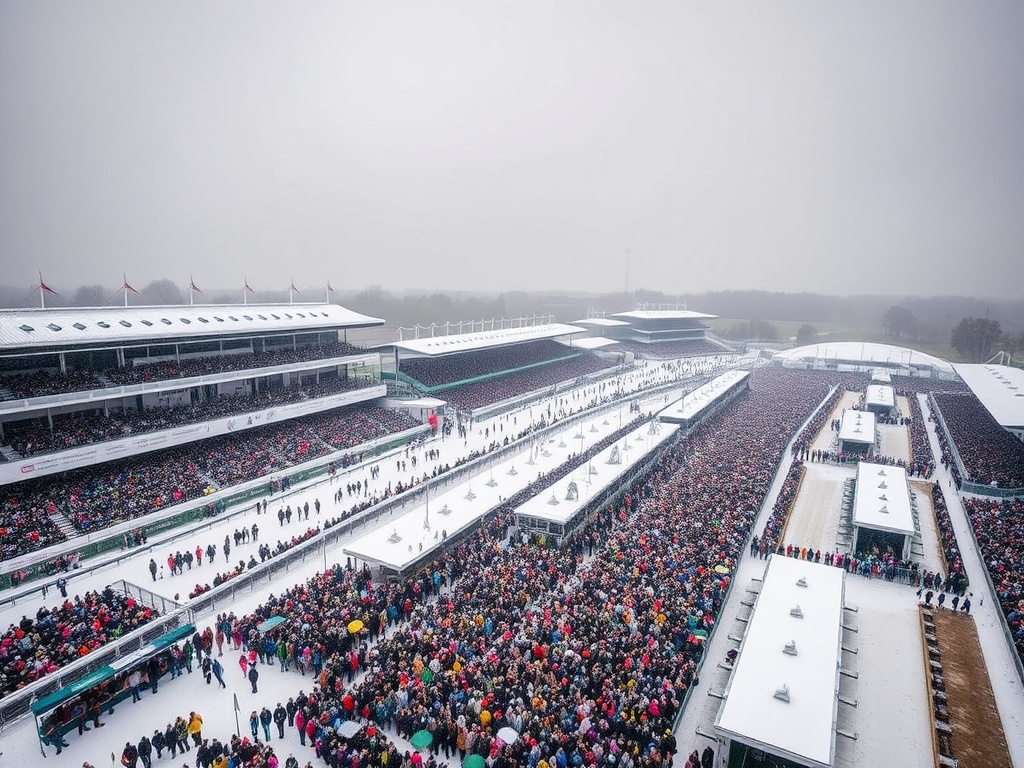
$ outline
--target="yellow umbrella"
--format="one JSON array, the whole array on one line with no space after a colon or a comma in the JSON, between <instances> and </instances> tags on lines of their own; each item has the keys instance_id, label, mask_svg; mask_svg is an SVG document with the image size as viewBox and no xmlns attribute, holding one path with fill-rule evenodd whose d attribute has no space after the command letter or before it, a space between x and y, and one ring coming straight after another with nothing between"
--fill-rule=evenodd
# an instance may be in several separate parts
<instances>
[{"instance_id":1,"label":"yellow umbrella","mask_svg":"<svg viewBox=\"0 0 1024 768\"><path fill-rule=\"evenodd\" d=\"M347 626L348 631L352 634L356 634L363 629L364 625L362 621L357 619L350 622Z\"/></svg>"}]
</instances>

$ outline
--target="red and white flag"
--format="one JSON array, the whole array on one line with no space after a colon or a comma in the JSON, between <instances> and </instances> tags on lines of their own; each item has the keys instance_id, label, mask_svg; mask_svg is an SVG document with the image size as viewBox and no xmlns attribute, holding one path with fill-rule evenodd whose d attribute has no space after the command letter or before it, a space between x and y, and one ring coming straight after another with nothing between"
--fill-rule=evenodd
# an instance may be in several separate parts
<instances>
[{"instance_id":1,"label":"red and white flag","mask_svg":"<svg viewBox=\"0 0 1024 768\"><path fill-rule=\"evenodd\" d=\"M190 275L190 283L189 290L194 291L199 293L203 293L201 289L195 284L193 279Z\"/></svg>"},{"instance_id":2,"label":"red and white flag","mask_svg":"<svg viewBox=\"0 0 1024 768\"><path fill-rule=\"evenodd\" d=\"M42 278L41 273L39 273L39 289L44 292L53 295L59 295L55 290L50 287L44 282Z\"/></svg>"},{"instance_id":3,"label":"red and white flag","mask_svg":"<svg viewBox=\"0 0 1024 768\"><path fill-rule=\"evenodd\" d=\"M123 288L124 290L129 291L139 296L140 292L128 283L124 275Z\"/></svg>"}]
</instances>

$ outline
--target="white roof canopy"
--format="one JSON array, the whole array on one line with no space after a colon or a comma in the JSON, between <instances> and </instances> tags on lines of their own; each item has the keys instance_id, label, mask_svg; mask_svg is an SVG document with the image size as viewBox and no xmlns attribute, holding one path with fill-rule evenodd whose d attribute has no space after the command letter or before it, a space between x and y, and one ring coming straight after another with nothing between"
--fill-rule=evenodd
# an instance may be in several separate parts
<instances>
[{"instance_id":1,"label":"white roof canopy","mask_svg":"<svg viewBox=\"0 0 1024 768\"><path fill-rule=\"evenodd\" d=\"M749 372L741 370L730 370L720 375L689 393L685 394L681 399L671 404L658 413L658 417L663 420L682 420L692 418L710 404L729 391L731 387L749 376Z\"/></svg>"},{"instance_id":2,"label":"white roof canopy","mask_svg":"<svg viewBox=\"0 0 1024 768\"><path fill-rule=\"evenodd\" d=\"M590 326L597 327L613 327L628 326L629 323L622 321L609 318L589 318L578 320L573 322L574 325Z\"/></svg>"},{"instance_id":3,"label":"white roof canopy","mask_svg":"<svg viewBox=\"0 0 1024 768\"><path fill-rule=\"evenodd\" d=\"M635 320L666 319L709 319L716 318L716 315L686 310L634 310L623 312L615 313L613 317Z\"/></svg>"},{"instance_id":4,"label":"white roof canopy","mask_svg":"<svg viewBox=\"0 0 1024 768\"><path fill-rule=\"evenodd\" d=\"M891 408L895 406L895 394L892 386L877 384L871 384L866 388L865 399L866 406L875 406L887 408Z\"/></svg>"},{"instance_id":5,"label":"white roof canopy","mask_svg":"<svg viewBox=\"0 0 1024 768\"><path fill-rule=\"evenodd\" d=\"M1005 428L1010 427L1019 429L1024 427L1024 370L1001 365L959 364L954 366L955 370L997 422Z\"/></svg>"},{"instance_id":6,"label":"white roof canopy","mask_svg":"<svg viewBox=\"0 0 1024 768\"><path fill-rule=\"evenodd\" d=\"M146 306L133 307L32 309L0 310L0 351L80 346L117 345L145 342L173 343L176 339L244 336L380 326L385 320L364 315L334 304L251 304L243 305Z\"/></svg>"},{"instance_id":7,"label":"white roof canopy","mask_svg":"<svg viewBox=\"0 0 1024 768\"><path fill-rule=\"evenodd\" d=\"M869 411L853 410L847 410L841 421L839 436L841 442L869 444L873 445L876 437L875 433L876 421L875 415Z\"/></svg>"},{"instance_id":8,"label":"white roof canopy","mask_svg":"<svg viewBox=\"0 0 1024 768\"><path fill-rule=\"evenodd\" d=\"M838 696L844 592L844 571L830 566L774 555L771 559L715 724L717 730L737 740L810 767L831 766L833 762ZM788 702L774 694L782 688L788 692ZM796 655L783 651L792 641ZM797 606L803 618L792 615Z\"/></svg>"},{"instance_id":9,"label":"white roof canopy","mask_svg":"<svg viewBox=\"0 0 1024 768\"><path fill-rule=\"evenodd\" d=\"M568 335L584 333L584 329L565 324L550 323L513 328L501 329L407 340L378 345L377 348L396 348L426 356L435 356L474 351L524 342L555 338Z\"/></svg>"},{"instance_id":10,"label":"white roof canopy","mask_svg":"<svg viewBox=\"0 0 1024 768\"><path fill-rule=\"evenodd\" d=\"M884 344L868 342L829 342L803 346L777 353L775 357L780 360L803 361L856 361L863 365L875 367L875 364L902 369L919 368L932 368L952 374L953 367L949 362L928 354L907 348Z\"/></svg>"},{"instance_id":11,"label":"white roof canopy","mask_svg":"<svg viewBox=\"0 0 1024 768\"><path fill-rule=\"evenodd\" d=\"M858 464L853 522L857 526L890 532L911 535L915 532L910 493L906 471L901 467L862 462Z\"/></svg>"},{"instance_id":12,"label":"white roof canopy","mask_svg":"<svg viewBox=\"0 0 1024 768\"><path fill-rule=\"evenodd\" d=\"M620 344L617 340L600 337L591 337L572 340L570 347L588 350L599 349Z\"/></svg>"}]
</instances>

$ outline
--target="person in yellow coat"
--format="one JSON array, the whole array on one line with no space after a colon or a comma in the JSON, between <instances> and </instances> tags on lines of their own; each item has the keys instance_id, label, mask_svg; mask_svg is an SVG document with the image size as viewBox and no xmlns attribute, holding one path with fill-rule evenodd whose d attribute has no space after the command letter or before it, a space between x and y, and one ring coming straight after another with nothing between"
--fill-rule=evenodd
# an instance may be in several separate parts
<instances>
[{"instance_id":1,"label":"person in yellow coat","mask_svg":"<svg viewBox=\"0 0 1024 768\"><path fill-rule=\"evenodd\" d=\"M190 715L187 728L188 728L188 732L191 736L196 747L200 746L202 742L202 729L203 721L201 717L198 713L193 711Z\"/></svg>"}]
</instances>

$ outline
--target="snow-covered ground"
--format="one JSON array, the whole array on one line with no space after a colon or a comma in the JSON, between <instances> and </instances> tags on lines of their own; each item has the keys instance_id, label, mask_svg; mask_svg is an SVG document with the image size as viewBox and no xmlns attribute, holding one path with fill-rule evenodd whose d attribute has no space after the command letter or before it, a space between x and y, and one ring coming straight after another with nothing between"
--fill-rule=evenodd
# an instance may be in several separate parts
<instances>
[{"instance_id":1,"label":"snow-covered ground","mask_svg":"<svg viewBox=\"0 0 1024 768\"><path fill-rule=\"evenodd\" d=\"M858 733L857 741L837 738L836 764L854 766L884 763L905 766L930 765L931 745L914 590L906 586L847 576L847 602L860 608L849 620L859 631L843 644L858 646L857 655L844 655L844 663L859 673L858 680L844 680L843 693L859 701L856 710L840 704L840 726ZM271 708L313 685L312 679L262 666L258 693L253 695L233 653L224 652L227 689L206 685L198 672L162 682L158 695L145 694L139 704L121 703L100 731L68 735L69 746L56 760L50 747L48 765L80 766L86 760L99 768L121 753L126 741L136 741L176 717L197 710L204 719L204 735L227 740L236 730L234 695L238 700L240 733L248 734L248 713L265 705ZM168 597L183 598L196 582L212 580L214 571L208 563L177 576L152 581L148 568L150 556L164 562L169 552L221 542L237 528L258 522L261 542L297 535L306 529L305 520L279 526L276 516L279 500L273 499L265 516L250 509L209 521L190 532L178 534L97 571L74 573L69 582L70 595L126 579ZM347 497L336 507L332 497L340 485L359 480L370 483L370 493L400 480L406 482L433 467L423 454L430 449L440 450L439 464L449 463L511 430L515 434L547 405L535 403L530 407L473 425L468 440L436 438L415 449L380 459L380 477L371 481L367 465L338 476L333 485L322 483L295 491L284 502L294 507L310 502L310 525L315 524L314 500L321 500L321 517L349 507L356 499ZM998 607L985 592L983 566L973 544L964 513L955 495L946 496L975 596L973 609L1014 765L1024 766L1024 695L1002 632ZM735 644L727 635L741 636L744 625L735 618L749 614L747 585L755 589L766 563L743 552L735 571L735 587L709 644L707 660L676 733L679 743L678 766L694 748L701 750L709 743L697 730L710 734L719 703L708 691L724 691L728 673L716 665ZM0 726L0 767L43 764L31 717ZM242 614L265 600L268 594L306 580L324 566L315 556L289 570L287 576L235 600L230 609ZM681 372L674 364L652 364L620 378L623 388L648 387L674 380ZM0 621L5 627L44 604L54 605L60 597L52 590L44 601L39 594L0 607ZM302 764L315 759L311 748L300 746L293 729L280 741L273 726L271 744L282 760L293 752ZM788 451L754 529L761 530L790 463ZM679 390L640 399L644 412L653 411L681 395ZM585 401L596 389L561 396L551 404L554 409ZM342 539L325 554L330 562L345 562L344 550L355 538ZM232 540L232 562L255 553L258 544L248 543L235 548ZM791 523L786 539L803 540L811 532ZM495 469L494 476L508 493L513 492L512 477ZM193 764L194 752L172 763L166 755L157 765ZM485 467L472 487L479 495L490 475ZM949 479L940 466L936 478L948 489ZM841 468L814 466L816 472L845 472ZM584 421L585 443L591 444L590 422ZM571 451L576 430L564 438ZM524 484L532 476L523 471L518 476ZM204 615L198 622L204 627L213 617ZM416 470L409 466L412 454L417 454ZM614 410L607 420L618 427ZM225 568L222 553L215 567ZM827 422L821 434L831 437ZM407 461L405 472L395 463Z\"/></svg>"}]
</instances>

